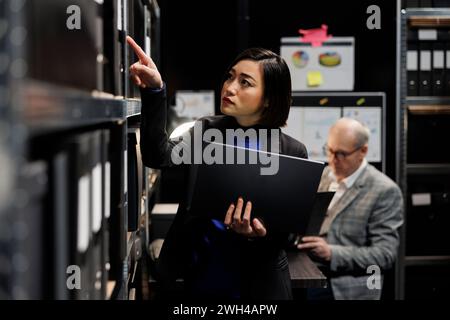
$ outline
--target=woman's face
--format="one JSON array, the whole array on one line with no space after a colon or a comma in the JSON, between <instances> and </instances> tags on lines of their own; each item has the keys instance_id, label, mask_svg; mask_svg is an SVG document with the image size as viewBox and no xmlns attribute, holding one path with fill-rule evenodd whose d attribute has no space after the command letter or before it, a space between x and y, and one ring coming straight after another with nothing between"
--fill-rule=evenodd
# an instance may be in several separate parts
<instances>
[{"instance_id":1,"label":"woman's face","mask_svg":"<svg viewBox=\"0 0 450 320\"><path fill-rule=\"evenodd\" d=\"M221 110L224 114L235 117L238 123L243 126L250 126L258 123L264 108L263 94L264 92L264 83L262 70L262 66L257 62L250 60L241 60L236 65L231 68L223 85L221 93Z\"/></svg>"}]
</instances>

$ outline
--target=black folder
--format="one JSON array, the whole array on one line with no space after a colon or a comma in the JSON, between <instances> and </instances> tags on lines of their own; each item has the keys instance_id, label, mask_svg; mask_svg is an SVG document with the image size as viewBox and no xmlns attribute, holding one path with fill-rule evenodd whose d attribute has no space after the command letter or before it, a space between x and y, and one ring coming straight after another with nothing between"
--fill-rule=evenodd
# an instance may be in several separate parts
<instances>
[{"instance_id":1,"label":"black folder","mask_svg":"<svg viewBox=\"0 0 450 320\"><path fill-rule=\"evenodd\" d=\"M304 236L318 236L323 222L327 213L329 205L331 201L334 196L335 192L317 192L313 207L311 211L310 217L306 231Z\"/></svg>"}]
</instances>

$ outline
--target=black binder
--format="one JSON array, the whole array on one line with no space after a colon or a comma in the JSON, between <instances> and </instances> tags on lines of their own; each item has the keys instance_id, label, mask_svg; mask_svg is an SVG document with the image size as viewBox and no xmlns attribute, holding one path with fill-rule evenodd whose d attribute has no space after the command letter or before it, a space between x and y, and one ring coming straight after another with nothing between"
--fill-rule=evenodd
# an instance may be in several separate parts
<instances>
[{"instance_id":1,"label":"black binder","mask_svg":"<svg viewBox=\"0 0 450 320\"><path fill-rule=\"evenodd\" d=\"M444 69L445 65L445 45L441 42L433 42L433 57L432 80L432 95L436 96L440 96L444 95L445 75Z\"/></svg>"},{"instance_id":2,"label":"black binder","mask_svg":"<svg viewBox=\"0 0 450 320\"><path fill-rule=\"evenodd\" d=\"M420 51L419 66L420 66L419 71L419 96L431 96L431 79L432 59L431 42L421 41L419 47Z\"/></svg>"},{"instance_id":3,"label":"black binder","mask_svg":"<svg viewBox=\"0 0 450 320\"><path fill-rule=\"evenodd\" d=\"M128 175L127 173L128 181L128 231L136 231L138 224L138 197L137 174L137 168L136 147L136 143L137 145L135 130L133 129L129 129L128 136L128 154L127 152L128 160Z\"/></svg>"},{"instance_id":4,"label":"black binder","mask_svg":"<svg viewBox=\"0 0 450 320\"><path fill-rule=\"evenodd\" d=\"M92 235L90 247L90 257L91 285L91 299L102 299L102 276L103 268L101 251L102 253L103 211L103 197L102 193L103 185L102 167L101 158L101 131L98 130L90 134L90 161L91 183L91 199L92 203L91 226Z\"/></svg>"},{"instance_id":5,"label":"black binder","mask_svg":"<svg viewBox=\"0 0 450 320\"><path fill-rule=\"evenodd\" d=\"M127 160L127 150L122 148L126 145L127 134L125 126L120 126L112 129L110 133L110 141L121 141L121 143L111 143L108 148L111 167L111 204L110 202L111 214L109 220L109 255L110 261L109 280L115 280L119 285L123 278L123 262L126 256L127 242L127 231L126 227L127 217L127 209L128 205L127 200L127 183L125 179L126 174L125 160Z\"/></svg>"},{"instance_id":6,"label":"black binder","mask_svg":"<svg viewBox=\"0 0 450 320\"><path fill-rule=\"evenodd\" d=\"M63 144L59 152L54 155L50 161L50 188L51 202L50 207L52 212L53 228L53 233L52 240L54 244L53 268L54 272L53 280L54 282L53 289L54 291L52 296L57 300L67 300L70 295L67 286L67 267L73 263L68 261L70 261L70 241L68 235L70 234L69 215L69 211L71 207L70 198L70 194L69 163L72 155L68 148L67 144Z\"/></svg>"},{"instance_id":7,"label":"black binder","mask_svg":"<svg viewBox=\"0 0 450 320\"><path fill-rule=\"evenodd\" d=\"M111 204L111 162L109 152L110 135L108 130L103 130L101 136L101 160L102 166L103 186L103 207L102 248L102 264L103 268L102 275L102 279L103 297L106 297L107 292L106 291L109 279L110 261L109 248L110 226Z\"/></svg>"},{"instance_id":8,"label":"black binder","mask_svg":"<svg viewBox=\"0 0 450 320\"><path fill-rule=\"evenodd\" d=\"M71 263L80 268L80 278L81 288L78 290L71 290L71 297L78 300L87 300L91 298L90 290L91 284L91 274L89 262L89 254L91 234L91 180L89 164L90 160L89 134L82 134L75 137L69 142L71 145L71 152L69 196L70 196L70 225L69 230L72 230L71 243Z\"/></svg>"},{"instance_id":9,"label":"black binder","mask_svg":"<svg viewBox=\"0 0 450 320\"><path fill-rule=\"evenodd\" d=\"M449 96L450 96L450 41L447 41L445 45L445 72L445 80L444 95Z\"/></svg>"},{"instance_id":10,"label":"black binder","mask_svg":"<svg viewBox=\"0 0 450 320\"><path fill-rule=\"evenodd\" d=\"M121 80L121 73L120 69L121 59L118 23L118 19L122 18L117 14L121 8L119 8L119 2L115 1L105 1L103 5L103 20L104 42L104 53L105 59L103 64L104 68L103 73L104 87L104 91L120 96L124 95Z\"/></svg>"},{"instance_id":11,"label":"black binder","mask_svg":"<svg viewBox=\"0 0 450 320\"><path fill-rule=\"evenodd\" d=\"M418 96L418 85L419 79L418 75L419 59L419 55L418 46L417 42L412 42L408 44L407 59L407 84L408 82L407 92L408 96Z\"/></svg>"}]
</instances>

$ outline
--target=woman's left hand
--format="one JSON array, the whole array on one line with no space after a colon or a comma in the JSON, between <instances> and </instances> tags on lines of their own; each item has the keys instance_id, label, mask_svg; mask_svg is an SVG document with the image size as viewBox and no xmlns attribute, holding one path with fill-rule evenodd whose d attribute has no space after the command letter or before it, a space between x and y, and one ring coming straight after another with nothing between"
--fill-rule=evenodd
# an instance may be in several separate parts
<instances>
[{"instance_id":1,"label":"woman's left hand","mask_svg":"<svg viewBox=\"0 0 450 320\"><path fill-rule=\"evenodd\" d=\"M260 220L255 218L250 222L250 217L252 205L250 201L247 202L243 216L242 212L244 201L241 197L237 200L237 204L231 204L227 211L224 223L230 228L236 232L242 235L249 237L264 237L267 232L264 226Z\"/></svg>"}]
</instances>

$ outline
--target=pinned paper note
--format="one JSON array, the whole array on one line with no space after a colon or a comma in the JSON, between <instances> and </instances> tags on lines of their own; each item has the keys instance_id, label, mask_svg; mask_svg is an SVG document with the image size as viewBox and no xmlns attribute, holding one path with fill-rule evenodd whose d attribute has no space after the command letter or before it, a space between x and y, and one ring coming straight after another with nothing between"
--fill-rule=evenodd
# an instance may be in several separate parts
<instances>
[{"instance_id":1,"label":"pinned paper note","mask_svg":"<svg viewBox=\"0 0 450 320\"><path fill-rule=\"evenodd\" d=\"M315 87L320 86L323 82L323 80L321 72L317 71L309 71L307 74L307 81L308 87Z\"/></svg>"},{"instance_id":2,"label":"pinned paper note","mask_svg":"<svg viewBox=\"0 0 450 320\"><path fill-rule=\"evenodd\" d=\"M329 101L329 99L327 98L323 98L319 100L319 104L322 106L327 104Z\"/></svg>"},{"instance_id":3,"label":"pinned paper note","mask_svg":"<svg viewBox=\"0 0 450 320\"><path fill-rule=\"evenodd\" d=\"M365 105L365 98L361 98L357 100L356 104L359 106L363 105L364 103Z\"/></svg>"},{"instance_id":4,"label":"pinned paper note","mask_svg":"<svg viewBox=\"0 0 450 320\"><path fill-rule=\"evenodd\" d=\"M328 26L324 24L319 28L311 29L304 30L306 29L299 29L298 32L304 36L300 37L300 42L306 42L311 43L312 47L317 47L322 45L322 43L330 39L332 36L327 34Z\"/></svg>"}]
</instances>

